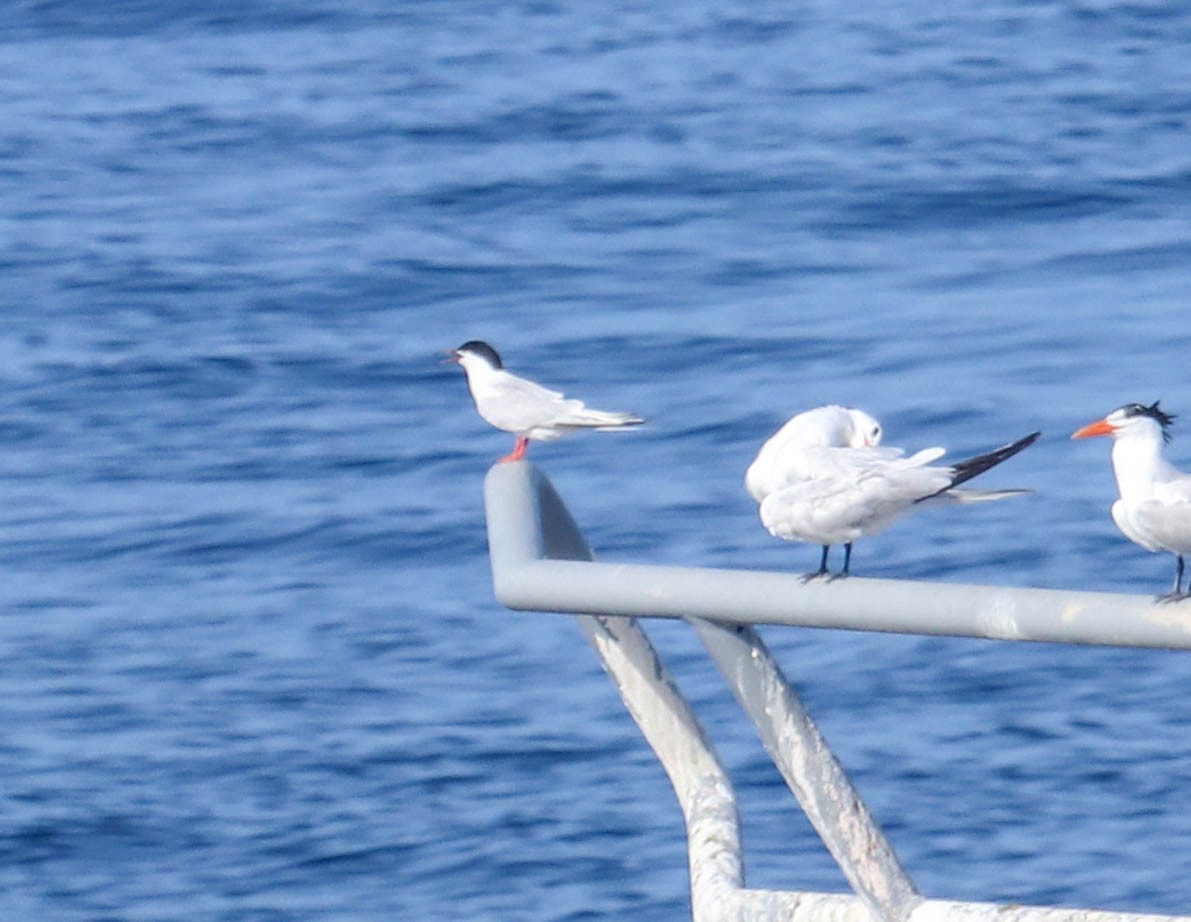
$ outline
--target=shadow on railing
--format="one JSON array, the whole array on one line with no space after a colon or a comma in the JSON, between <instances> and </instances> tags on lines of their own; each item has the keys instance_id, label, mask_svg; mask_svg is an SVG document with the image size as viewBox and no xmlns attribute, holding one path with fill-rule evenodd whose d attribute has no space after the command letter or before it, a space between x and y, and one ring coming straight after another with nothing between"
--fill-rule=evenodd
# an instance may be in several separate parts
<instances>
[{"instance_id":1,"label":"shadow on railing","mask_svg":"<svg viewBox=\"0 0 1191 922\"><path fill-rule=\"evenodd\" d=\"M553 486L531 463L495 464L486 477L485 492L492 573L497 600L514 609L572 613L600 657L627 707L668 774L686 821L693 920L765 920L929 922L996 919L1005 922L1137 922L1191 918L925 899L920 895L769 651L751 625L760 623L1137 647L1191 648L1191 606L1156 606L1150 598L1126 595L851 578L845 581L804 583L798 575L721 569L598 563ZM769 753L852 888L855 895L748 889L745 885L735 797L729 779L705 733L641 627L637 617L683 618L694 628L759 733Z\"/></svg>"}]
</instances>

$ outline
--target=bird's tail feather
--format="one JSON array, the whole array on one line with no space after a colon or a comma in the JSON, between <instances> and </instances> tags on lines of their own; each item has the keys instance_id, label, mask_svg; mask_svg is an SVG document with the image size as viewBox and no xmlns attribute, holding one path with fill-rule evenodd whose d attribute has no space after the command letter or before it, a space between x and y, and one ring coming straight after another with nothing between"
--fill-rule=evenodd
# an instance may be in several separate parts
<instances>
[{"instance_id":1,"label":"bird's tail feather","mask_svg":"<svg viewBox=\"0 0 1191 922\"><path fill-rule=\"evenodd\" d=\"M956 491L952 489L1012 457L1034 443L1040 436L1041 432L1034 432L1014 442L984 454L960 461L952 466L953 475L949 485L936 493L921 498L916 502L922 502L940 494L951 492L967 493L971 494L990 491ZM1027 491L1009 491L1011 495ZM978 497L966 501L979 501Z\"/></svg>"},{"instance_id":2,"label":"bird's tail feather","mask_svg":"<svg viewBox=\"0 0 1191 922\"><path fill-rule=\"evenodd\" d=\"M573 414L555 424L562 428L572 428L579 429L584 428L605 431L616 430L639 425L644 423L645 419L628 412L610 412L584 409Z\"/></svg>"},{"instance_id":3,"label":"bird's tail feather","mask_svg":"<svg viewBox=\"0 0 1191 922\"><path fill-rule=\"evenodd\" d=\"M1034 491L1030 489L1010 488L1012 489L986 490L960 489L949 489L944 495L955 502L964 503L980 502L998 500L1015 496L1032 494Z\"/></svg>"},{"instance_id":4,"label":"bird's tail feather","mask_svg":"<svg viewBox=\"0 0 1191 922\"><path fill-rule=\"evenodd\" d=\"M953 466L954 474L951 487L957 486L1012 457L1032 444L1040 437L1041 432L1035 432L1010 444L981 455L958 462Z\"/></svg>"}]
</instances>

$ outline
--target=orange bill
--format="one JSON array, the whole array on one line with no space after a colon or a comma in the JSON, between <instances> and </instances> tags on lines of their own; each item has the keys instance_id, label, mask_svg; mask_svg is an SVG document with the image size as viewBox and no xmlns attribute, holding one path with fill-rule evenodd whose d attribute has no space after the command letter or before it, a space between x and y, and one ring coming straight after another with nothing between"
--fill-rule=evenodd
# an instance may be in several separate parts
<instances>
[{"instance_id":1,"label":"orange bill","mask_svg":"<svg viewBox=\"0 0 1191 922\"><path fill-rule=\"evenodd\" d=\"M1107 420L1102 420L1092 423L1081 428L1072 434L1071 439L1077 439L1095 436L1110 435L1114 432L1113 427L1108 424Z\"/></svg>"}]
</instances>

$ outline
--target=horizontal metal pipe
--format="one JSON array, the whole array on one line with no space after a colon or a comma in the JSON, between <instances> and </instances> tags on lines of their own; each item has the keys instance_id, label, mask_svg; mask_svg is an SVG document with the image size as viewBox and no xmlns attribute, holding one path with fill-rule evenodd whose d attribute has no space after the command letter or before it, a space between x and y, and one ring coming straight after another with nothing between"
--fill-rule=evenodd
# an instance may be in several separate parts
<instances>
[{"instance_id":1,"label":"horizontal metal pipe","mask_svg":"<svg viewBox=\"0 0 1191 922\"><path fill-rule=\"evenodd\" d=\"M720 918L739 922L872 922L864 901L853 895L812 892L755 890L742 890L735 894ZM969 903L945 900L925 899L918 903L907 922L1188 922L1187 916L1169 916L1084 909L1043 907L1015 904Z\"/></svg>"},{"instance_id":2,"label":"horizontal metal pipe","mask_svg":"<svg viewBox=\"0 0 1191 922\"><path fill-rule=\"evenodd\" d=\"M535 611L677 618L700 617L728 623L768 624L1012 640L1177 649L1191 649L1191 603L1161 604L1149 596L850 577L842 580L804 582L799 575L762 571L600 562L578 559L573 549L558 544L559 522L574 523L549 482L528 461L494 465L485 486L494 587L498 600L509 608Z\"/></svg>"}]
</instances>

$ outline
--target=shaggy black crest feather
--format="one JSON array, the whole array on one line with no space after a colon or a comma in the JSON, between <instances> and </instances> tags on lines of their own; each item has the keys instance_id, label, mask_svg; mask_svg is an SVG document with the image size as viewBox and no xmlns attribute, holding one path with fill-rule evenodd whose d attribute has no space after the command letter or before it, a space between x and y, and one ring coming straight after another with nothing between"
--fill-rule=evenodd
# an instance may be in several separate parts
<instances>
[{"instance_id":1,"label":"shaggy black crest feather","mask_svg":"<svg viewBox=\"0 0 1191 922\"><path fill-rule=\"evenodd\" d=\"M1127 416L1147 416L1158 422L1162 429L1164 441L1169 442L1171 438L1169 430L1177 416L1162 410L1159 405L1160 401L1156 401L1152 404L1147 406L1135 403L1123 408Z\"/></svg>"}]
</instances>

